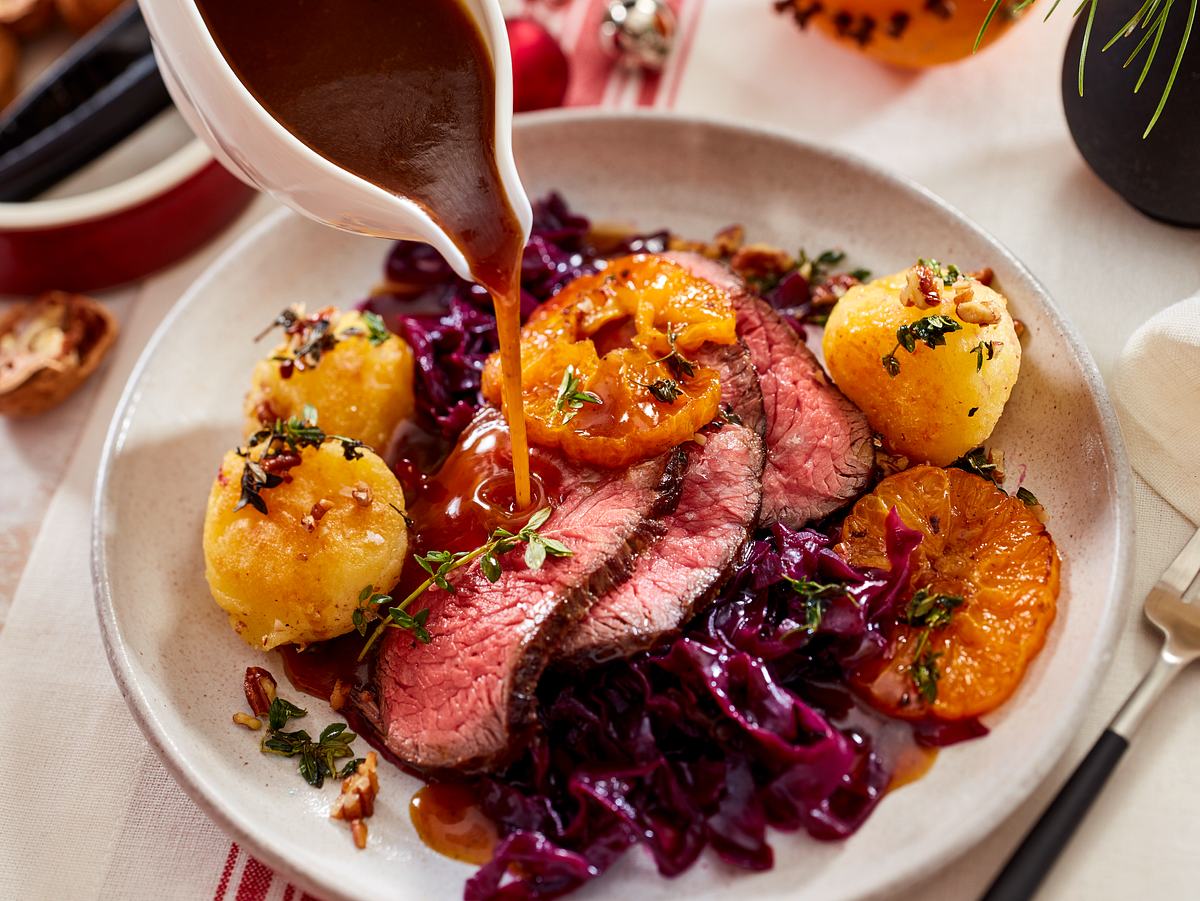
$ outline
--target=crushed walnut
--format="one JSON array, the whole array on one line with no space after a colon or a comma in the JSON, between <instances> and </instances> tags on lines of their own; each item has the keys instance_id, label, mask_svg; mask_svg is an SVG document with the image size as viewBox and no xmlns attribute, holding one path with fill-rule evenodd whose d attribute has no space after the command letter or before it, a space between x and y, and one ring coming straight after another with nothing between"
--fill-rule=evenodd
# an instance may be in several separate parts
<instances>
[{"instance_id":1,"label":"crushed walnut","mask_svg":"<svg viewBox=\"0 0 1200 901\"><path fill-rule=\"evenodd\" d=\"M350 689L349 685L341 679L336 679L329 700L330 707L335 711L340 711L344 706L349 697Z\"/></svg>"},{"instance_id":2,"label":"crushed walnut","mask_svg":"<svg viewBox=\"0 0 1200 901\"><path fill-rule=\"evenodd\" d=\"M323 497L314 503L308 514L301 518L301 525L309 532L314 531L316 525L324 516L334 506L332 502Z\"/></svg>"},{"instance_id":3,"label":"crushed walnut","mask_svg":"<svg viewBox=\"0 0 1200 901\"><path fill-rule=\"evenodd\" d=\"M358 506L363 507L370 507L373 499L370 487L364 482L358 482L350 492L350 495Z\"/></svg>"},{"instance_id":4,"label":"crushed walnut","mask_svg":"<svg viewBox=\"0 0 1200 901\"><path fill-rule=\"evenodd\" d=\"M940 306L941 302L940 289L944 286L941 277L930 267L922 263L918 263L907 270L905 274L905 284L901 290L899 297L903 305L922 309Z\"/></svg>"},{"instance_id":5,"label":"crushed walnut","mask_svg":"<svg viewBox=\"0 0 1200 901\"><path fill-rule=\"evenodd\" d=\"M1001 321L1003 309L996 297L976 297L969 288L964 299L960 300L960 294L956 294L955 299L957 317L964 322L983 326L996 324Z\"/></svg>"},{"instance_id":6,"label":"crushed walnut","mask_svg":"<svg viewBox=\"0 0 1200 901\"><path fill-rule=\"evenodd\" d=\"M375 801L379 788L377 772L377 754L372 750L353 773L346 777L343 781L340 794L334 803L330 817L348 822L355 845L360 849L365 849L367 843L368 831L365 820L373 815Z\"/></svg>"}]
</instances>

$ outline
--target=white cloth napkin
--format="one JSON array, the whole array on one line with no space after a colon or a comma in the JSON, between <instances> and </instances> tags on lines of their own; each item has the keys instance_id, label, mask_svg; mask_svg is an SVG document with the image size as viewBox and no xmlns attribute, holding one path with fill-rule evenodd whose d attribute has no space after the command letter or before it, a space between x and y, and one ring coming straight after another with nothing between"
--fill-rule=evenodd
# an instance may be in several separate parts
<instances>
[{"instance_id":1,"label":"white cloth napkin","mask_svg":"<svg viewBox=\"0 0 1200 901\"><path fill-rule=\"evenodd\" d=\"M1159 494L1194 523L1200 523L1200 293L1162 310L1132 334L1119 360L1114 381L1114 396L1133 467Z\"/></svg>"}]
</instances>

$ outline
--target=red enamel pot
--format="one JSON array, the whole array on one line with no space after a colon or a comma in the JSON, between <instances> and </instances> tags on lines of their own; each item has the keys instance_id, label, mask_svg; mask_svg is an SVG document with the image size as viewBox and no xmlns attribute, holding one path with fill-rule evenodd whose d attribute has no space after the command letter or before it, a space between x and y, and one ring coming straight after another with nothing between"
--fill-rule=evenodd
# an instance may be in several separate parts
<instances>
[{"instance_id":1,"label":"red enamel pot","mask_svg":"<svg viewBox=\"0 0 1200 901\"><path fill-rule=\"evenodd\" d=\"M221 167L199 141L190 140L163 156L151 157L140 163L133 175L70 194L21 203L0 203L0 294L32 295L46 290L95 291L140 279L180 259L206 242L240 213L253 197L255 192Z\"/></svg>"}]
</instances>

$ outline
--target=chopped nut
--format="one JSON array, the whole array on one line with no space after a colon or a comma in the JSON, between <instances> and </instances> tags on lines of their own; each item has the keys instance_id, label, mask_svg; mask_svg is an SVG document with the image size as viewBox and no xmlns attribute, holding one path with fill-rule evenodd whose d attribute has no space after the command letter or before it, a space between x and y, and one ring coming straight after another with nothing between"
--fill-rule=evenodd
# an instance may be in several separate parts
<instances>
[{"instance_id":1,"label":"chopped nut","mask_svg":"<svg viewBox=\"0 0 1200 901\"><path fill-rule=\"evenodd\" d=\"M248 667L245 673L243 684L244 694L253 713L258 716L266 715L276 697L276 682L273 676L266 670L260 667Z\"/></svg>"},{"instance_id":2,"label":"chopped nut","mask_svg":"<svg viewBox=\"0 0 1200 901\"><path fill-rule=\"evenodd\" d=\"M364 482L359 482L349 493L359 507L369 507L372 502L372 494L368 485Z\"/></svg>"},{"instance_id":3,"label":"chopped nut","mask_svg":"<svg viewBox=\"0 0 1200 901\"><path fill-rule=\"evenodd\" d=\"M116 319L100 303L87 297L60 292L50 292L31 302L12 306L0 316L0 415L23 416L35 415L56 406L80 386L97 367L115 340L117 329Z\"/></svg>"},{"instance_id":4,"label":"chopped nut","mask_svg":"<svg viewBox=\"0 0 1200 901\"><path fill-rule=\"evenodd\" d=\"M939 289L943 286L942 279L929 267L919 263L906 270L906 282L900 293L900 301L906 306L914 306L920 308L927 308L941 305Z\"/></svg>"},{"instance_id":5,"label":"chopped nut","mask_svg":"<svg viewBox=\"0 0 1200 901\"><path fill-rule=\"evenodd\" d=\"M730 258L743 246L745 237L744 227L739 224L735 224L718 231L714 237L711 247L719 258Z\"/></svg>"},{"instance_id":6,"label":"chopped nut","mask_svg":"<svg viewBox=\"0 0 1200 901\"><path fill-rule=\"evenodd\" d=\"M315 521L311 514L307 514L301 518L300 522L303 528L310 533L314 531L315 527Z\"/></svg>"},{"instance_id":7,"label":"chopped nut","mask_svg":"<svg viewBox=\"0 0 1200 901\"><path fill-rule=\"evenodd\" d=\"M344 705L349 696L350 688L343 680L337 679L330 694L329 703L331 708L338 712Z\"/></svg>"},{"instance_id":8,"label":"chopped nut","mask_svg":"<svg viewBox=\"0 0 1200 901\"><path fill-rule=\"evenodd\" d=\"M315 521L320 521L326 513L334 507L333 501L322 498L313 504L310 514Z\"/></svg>"},{"instance_id":9,"label":"chopped nut","mask_svg":"<svg viewBox=\"0 0 1200 901\"><path fill-rule=\"evenodd\" d=\"M1001 322L1002 309L997 301L992 298L977 298L973 297L963 302L958 302L956 297L956 314L961 321L979 325L992 325Z\"/></svg>"},{"instance_id":10,"label":"chopped nut","mask_svg":"<svg viewBox=\"0 0 1200 901\"><path fill-rule=\"evenodd\" d=\"M698 432L693 435L693 442L702 447L706 445L707 441L707 437L702 433Z\"/></svg>"},{"instance_id":11,"label":"chopped nut","mask_svg":"<svg viewBox=\"0 0 1200 901\"><path fill-rule=\"evenodd\" d=\"M974 295L974 289L969 281L956 282L953 288L953 299L956 304L964 303L973 299Z\"/></svg>"},{"instance_id":12,"label":"chopped nut","mask_svg":"<svg viewBox=\"0 0 1200 901\"><path fill-rule=\"evenodd\" d=\"M994 278L994 271L989 267L984 267L979 270L968 273L968 277L976 281L985 286L990 286Z\"/></svg>"},{"instance_id":13,"label":"chopped nut","mask_svg":"<svg viewBox=\"0 0 1200 901\"><path fill-rule=\"evenodd\" d=\"M232 721L236 724L252 730L257 730L261 728L262 723L258 718L242 712L233 713Z\"/></svg>"},{"instance_id":14,"label":"chopped nut","mask_svg":"<svg viewBox=\"0 0 1200 901\"><path fill-rule=\"evenodd\" d=\"M797 261L783 250L763 244L751 244L739 248L733 255L729 264L738 274L747 279L762 279L779 278L795 267Z\"/></svg>"},{"instance_id":15,"label":"chopped nut","mask_svg":"<svg viewBox=\"0 0 1200 901\"><path fill-rule=\"evenodd\" d=\"M335 801L330 814L331 818L344 820L349 824L356 847L363 850L366 846L368 832L365 820L373 815L375 799L378 793L377 754L373 751L368 753L364 760L355 771L344 779L339 796Z\"/></svg>"}]
</instances>

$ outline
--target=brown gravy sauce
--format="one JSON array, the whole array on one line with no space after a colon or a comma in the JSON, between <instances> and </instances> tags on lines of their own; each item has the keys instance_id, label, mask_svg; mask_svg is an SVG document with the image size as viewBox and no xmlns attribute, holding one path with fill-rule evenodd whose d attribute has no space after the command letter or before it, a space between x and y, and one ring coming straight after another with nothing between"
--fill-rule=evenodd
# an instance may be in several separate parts
<instances>
[{"instance_id":1,"label":"brown gravy sauce","mask_svg":"<svg viewBox=\"0 0 1200 901\"><path fill-rule=\"evenodd\" d=\"M232 69L262 106L301 141L336 165L384 189L417 202L444 229L466 257L475 278L493 296L504 378L503 396L510 427L515 498L521 510L531 505L528 453L520 381L519 271L523 244L521 229L501 180L496 160L494 98L495 78L491 57L477 24L457 0L195 0L207 26Z\"/></svg>"}]
</instances>

